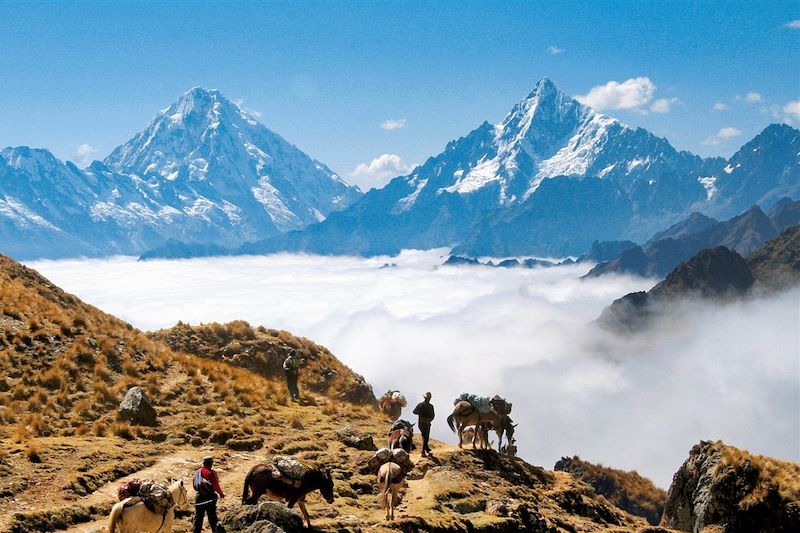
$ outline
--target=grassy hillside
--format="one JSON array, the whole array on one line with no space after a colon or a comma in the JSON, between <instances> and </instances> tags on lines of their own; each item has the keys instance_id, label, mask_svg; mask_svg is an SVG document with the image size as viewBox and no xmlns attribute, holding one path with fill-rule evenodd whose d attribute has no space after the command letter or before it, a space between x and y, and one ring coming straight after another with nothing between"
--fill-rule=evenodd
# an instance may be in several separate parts
<instances>
[{"instance_id":1,"label":"grassy hillside","mask_svg":"<svg viewBox=\"0 0 800 533\"><path fill-rule=\"evenodd\" d=\"M578 456L563 458L556 463L555 470L567 472L590 485L597 493L603 496L615 505L634 515L645 517L649 523L656 525L660 522L667 496L666 491L658 488L648 479L643 477L634 471L623 471L583 461Z\"/></svg>"},{"instance_id":2,"label":"grassy hillside","mask_svg":"<svg viewBox=\"0 0 800 533\"><path fill-rule=\"evenodd\" d=\"M328 349L302 337L297 337L286 331L267 329L262 326L254 328L244 321L235 321L225 324L215 323L197 326L180 323L169 329L160 330L150 335L154 339L162 342L176 351L224 362L253 371L262 376L272 379L283 379L282 362L291 353L306 360L307 364L301 371L301 384L316 392L339 400L357 404L374 404L375 399L371 386L367 384L362 376L356 374L332 355Z\"/></svg>"}]
</instances>

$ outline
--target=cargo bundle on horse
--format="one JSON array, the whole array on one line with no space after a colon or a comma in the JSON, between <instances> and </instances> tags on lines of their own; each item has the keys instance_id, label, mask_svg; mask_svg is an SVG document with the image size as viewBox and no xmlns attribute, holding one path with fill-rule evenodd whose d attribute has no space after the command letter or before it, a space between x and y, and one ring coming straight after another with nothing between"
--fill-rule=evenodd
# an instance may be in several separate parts
<instances>
[{"instance_id":1,"label":"cargo bundle on horse","mask_svg":"<svg viewBox=\"0 0 800 533\"><path fill-rule=\"evenodd\" d=\"M416 447L413 443L413 430L414 424L404 420L397 420L392 425L388 433L388 445L389 449L401 448L409 453Z\"/></svg>"},{"instance_id":2,"label":"cargo bundle on horse","mask_svg":"<svg viewBox=\"0 0 800 533\"><path fill-rule=\"evenodd\" d=\"M468 426L476 426L472 442L474 449L484 428L493 430L499 435L498 450L501 447L504 433L511 439L513 435L515 426L508 415L511 411L512 404L499 396L494 397L490 399L471 394L463 393L454 400L454 410L447 418L448 425L452 431L458 434L459 448L462 448L463 431ZM486 443L480 443L488 447L488 438Z\"/></svg>"},{"instance_id":3,"label":"cargo bundle on horse","mask_svg":"<svg viewBox=\"0 0 800 533\"><path fill-rule=\"evenodd\" d=\"M398 390L389 390L380 398L379 403L380 410L389 416L392 420L396 420L400 417L403 408L407 407L407 400Z\"/></svg>"},{"instance_id":4,"label":"cargo bundle on horse","mask_svg":"<svg viewBox=\"0 0 800 533\"><path fill-rule=\"evenodd\" d=\"M262 495L266 495L270 499L286 502L287 506L291 508L297 503L306 521L308 528L311 528L310 519L305 504L305 499L308 494L314 491L319 490L325 500L330 504L334 502L333 481L329 471L308 467L292 457L280 456L273 459L271 464L262 463L252 467L245 478L242 497L242 504L247 505L255 504Z\"/></svg>"},{"instance_id":5,"label":"cargo bundle on horse","mask_svg":"<svg viewBox=\"0 0 800 533\"><path fill-rule=\"evenodd\" d=\"M188 495L182 481L174 481L167 487L161 484L150 481L145 481L140 483L126 484L120 488L118 495L125 497L113 506L109 518L108 533L156 533L171 533L174 521L174 513L176 508L181 509L188 506ZM137 496L124 496L133 490L137 492Z\"/></svg>"},{"instance_id":6,"label":"cargo bundle on horse","mask_svg":"<svg viewBox=\"0 0 800 533\"><path fill-rule=\"evenodd\" d=\"M386 510L386 520L394 519L394 508L399 500L399 492L408 473L415 467L406 450L382 448L376 452L369 462L367 467L369 471L377 472L377 481L380 506Z\"/></svg>"}]
</instances>

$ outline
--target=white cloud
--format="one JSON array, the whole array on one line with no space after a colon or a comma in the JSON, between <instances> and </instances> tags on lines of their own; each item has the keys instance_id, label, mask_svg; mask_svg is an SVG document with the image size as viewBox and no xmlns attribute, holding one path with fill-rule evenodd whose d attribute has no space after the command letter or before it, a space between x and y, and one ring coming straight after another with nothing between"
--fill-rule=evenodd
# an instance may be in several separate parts
<instances>
[{"instance_id":1,"label":"white cloud","mask_svg":"<svg viewBox=\"0 0 800 533\"><path fill-rule=\"evenodd\" d=\"M256 119L261 118L263 114L256 110L248 108L244 106L246 100L242 99L237 99L232 102L242 111Z\"/></svg>"},{"instance_id":2,"label":"white cloud","mask_svg":"<svg viewBox=\"0 0 800 533\"><path fill-rule=\"evenodd\" d=\"M140 262L132 258L39 262L30 264L63 288L143 329L167 328L180 320L196 323L239 319L293 332L323 344L380 391L399 387L411 401L431 389L438 415L433 428L434 437L454 444L455 440L444 422L455 396L462 392L505 395L513 404L521 457L550 469L560 456L578 454L585 459L624 469L635 469L665 488L693 445L701 439L720 439L756 453L798 461L800 361L797 356L798 290L721 307L710 304L685 304L651 334L623 339L587 326L609 302L630 291L647 289L655 281L624 277L579 280L587 267L574 266L532 270L455 267L436 268L446 250L405 252L398 257L355 258L288 255ZM379 269L386 262L399 264L399 268ZM214 294L214 305L208 305L208 294Z\"/></svg>"},{"instance_id":3,"label":"white cloud","mask_svg":"<svg viewBox=\"0 0 800 533\"><path fill-rule=\"evenodd\" d=\"M790 102L783 106L782 110L785 115L784 119L790 122L800 122L800 100L795 100Z\"/></svg>"},{"instance_id":4,"label":"white cloud","mask_svg":"<svg viewBox=\"0 0 800 533\"><path fill-rule=\"evenodd\" d=\"M85 143L78 146L75 152L76 161L79 165L83 166L87 165L92 162L94 155L98 153L99 149L87 143Z\"/></svg>"},{"instance_id":5,"label":"white cloud","mask_svg":"<svg viewBox=\"0 0 800 533\"><path fill-rule=\"evenodd\" d=\"M608 110L640 110L652 100L656 90L655 84L647 77L640 77L627 80L623 82L610 81L604 85L595 86L585 95L575 97L581 102L588 105L599 111Z\"/></svg>"},{"instance_id":6,"label":"white cloud","mask_svg":"<svg viewBox=\"0 0 800 533\"><path fill-rule=\"evenodd\" d=\"M403 163L402 159L399 155L387 153L379 156L368 163L359 164L349 175L352 183L360 186L363 190L367 190L372 187L379 187L385 184L392 178L407 174L412 170L413 165L407 165Z\"/></svg>"},{"instance_id":7,"label":"white cloud","mask_svg":"<svg viewBox=\"0 0 800 533\"><path fill-rule=\"evenodd\" d=\"M671 98L663 98L655 100L650 106L650 110L656 113L666 113L670 112L672 106L680 102L679 98L673 97Z\"/></svg>"},{"instance_id":8,"label":"white cloud","mask_svg":"<svg viewBox=\"0 0 800 533\"><path fill-rule=\"evenodd\" d=\"M800 28L800 19L798 20L794 20L789 22L785 24L785 27L796 30Z\"/></svg>"},{"instance_id":9,"label":"white cloud","mask_svg":"<svg viewBox=\"0 0 800 533\"><path fill-rule=\"evenodd\" d=\"M713 135L708 137L703 143L704 145L713 146L717 146L723 143L729 139L738 136L742 133L739 129L732 127L722 127L717 133Z\"/></svg>"},{"instance_id":10,"label":"white cloud","mask_svg":"<svg viewBox=\"0 0 800 533\"><path fill-rule=\"evenodd\" d=\"M550 45L552 46L548 46L548 53L552 55L556 55L564 52L565 50L564 49L554 45Z\"/></svg>"},{"instance_id":11,"label":"white cloud","mask_svg":"<svg viewBox=\"0 0 800 533\"><path fill-rule=\"evenodd\" d=\"M763 101L763 97L759 92L752 91L747 93L747 94L743 96L739 95L735 96L735 99L739 101L744 101L748 103L757 103Z\"/></svg>"},{"instance_id":12,"label":"white cloud","mask_svg":"<svg viewBox=\"0 0 800 533\"><path fill-rule=\"evenodd\" d=\"M390 130L402 129L406 124L406 118L401 118L399 119L387 119L380 124L381 129Z\"/></svg>"},{"instance_id":13,"label":"white cloud","mask_svg":"<svg viewBox=\"0 0 800 533\"><path fill-rule=\"evenodd\" d=\"M730 109L730 106L729 106L723 102L719 101L717 103L716 101L712 108L713 111L725 111Z\"/></svg>"}]
</instances>

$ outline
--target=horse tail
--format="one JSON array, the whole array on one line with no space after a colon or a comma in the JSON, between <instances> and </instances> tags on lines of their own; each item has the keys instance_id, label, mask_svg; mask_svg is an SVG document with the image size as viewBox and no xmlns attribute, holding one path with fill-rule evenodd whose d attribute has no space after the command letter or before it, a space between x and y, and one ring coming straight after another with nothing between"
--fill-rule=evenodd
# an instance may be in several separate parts
<instances>
[{"instance_id":1,"label":"horse tail","mask_svg":"<svg viewBox=\"0 0 800 533\"><path fill-rule=\"evenodd\" d=\"M388 495L390 491L390 469L382 467L378 473L379 502L380 507L386 507L388 500Z\"/></svg>"},{"instance_id":2,"label":"horse tail","mask_svg":"<svg viewBox=\"0 0 800 533\"><path fill-rule=\"evenodd\" d=\"M124 508L121 502L114 505L109 516L108 533L114 533L116 529L117 523L120 519Z\"/></svg>"},{"instance_id":3,"label":"horse tail","mask_svg":"<svg viewBox=\"0 0 800 533\"><path fill-rule=\"evenodd\" d=\"M242 504L245 505L248 503L249 498L250 486L254 471L256 467L252 467L249 471L245 478L242 496Z\"/></svg>"},{"instance_id":4,"label":"horse tail","mask_svg":"<svg viewBox=\"0 0 800 533\"><path fill-rule=\"evenodd\" d=\"M455 433L456 431L456 429L454 425L454 414L452 414L447 417L447 421L448 425L453 432Z\"/></svg>"}]
</instances>

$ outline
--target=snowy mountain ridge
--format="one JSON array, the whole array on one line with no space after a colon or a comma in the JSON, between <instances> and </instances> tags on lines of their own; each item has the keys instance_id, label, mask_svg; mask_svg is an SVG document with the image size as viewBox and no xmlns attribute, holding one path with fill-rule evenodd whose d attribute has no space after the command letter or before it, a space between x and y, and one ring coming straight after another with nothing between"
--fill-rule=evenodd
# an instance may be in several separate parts
<instances>
[{"instance_id":1,"label":"snowy mountain ridge","mask_svg":"<svg viewBox=\"0 0 800 533\"><path fill-rule=\"evenodd\" d=\"M313 159L256 120L215 90L193 88L171 105L159 111L147 127L109 155L103 162L95 161L82 171L70 162L62 163L46 150L23 147L3 149L0 153L0 233L0 250L19 258L87 255L138 254L173 239L185 242L202 242L232 246L299 228L322 220L333 211L344 209L362 194L357 187L349 185L327 166ZM25 229L36 227L38 242L25 244Z\"/></svg>"},{"instance_id":2,"label":"snowy mountain ridge","mask_svg":"<svg viewBox=\"0 0 800 533\"><path fill-rule=\"evenodd\" d=\"M300 251L331 254L394 254L405 248L455 246L454 253L471 256L558 255L582 254L596 240L630 240L642 242L658 231L696 211L726 219L752 205L800 195L797 130L787 125L771 125L751 142L766 144L760 151L737 154L728 161L721 158L702 158L689 152L676 150L668 141L642 128L634 128L597 112L564 93L546 77L496 125L485 122L465 136L449 142L441 153L431 157L407 175L395 178L381 190L371 190L349 208L321 222L297 231L242 246L241 253Z\"/></svg>"}]
</instances>

